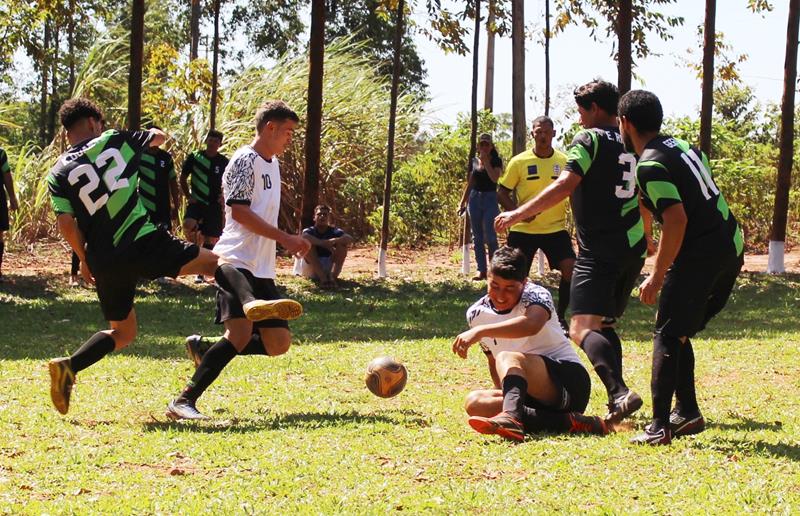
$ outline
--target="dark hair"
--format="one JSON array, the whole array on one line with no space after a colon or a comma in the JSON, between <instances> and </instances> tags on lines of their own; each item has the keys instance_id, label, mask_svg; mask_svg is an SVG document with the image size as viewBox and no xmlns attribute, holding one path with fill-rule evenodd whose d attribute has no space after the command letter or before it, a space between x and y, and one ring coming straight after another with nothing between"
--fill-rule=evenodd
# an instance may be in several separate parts
<instances>
[{"instance_id":1,"label":"dark hair","mask_svg":"<svg viewBox=\"0 0 800 516\"><path fill-rule=\"evenodd\" d=\"M554 127L554 123L552 119L550 117L546 116L542 115L544 116L539 116L534 119L531 124L531 127L533 127L537 125L537 124L546 123L550 125L552 127Z\"/></svg>"},{"instance_id":2,"label":"dark hair","mask_svg":"<svg viewBox=\"0 0 800 516\"><path fill-rule=\"evenodd\" d=\"M206 138L216 138L222 141L224 136L222 132L214 129L215 130L209 130L209 131Z\"/></svg>"},{"instance_id":3,"label":"dark hair","mask_svg":"<svg viewBox=\"0 0 800 516\"><path fill-rule=\"evenodd\" d=\"M330 214L331 210L330 206L329 206L325 204L320 204L316 206L314 210L315 214L318 210L325 210L329 212Z\"/></svg>"},{"instance_id":4,"label":"dark hair","mask_svg":"<svg viewBox=\"0 0 800 516\"><path fill-rule=\"evenodd\" d=\"M619 102L618 113L620 117L624 117L635 127L638 132L643 133L658 132L661 127L663 119L663 110L660 102L657 96L651 92L643 90L631 90L621 97Z\"/></svg>"},{"instance_id":5,"label":"dark hair","mask_svg":"<svg viewBox=\"0 0 800 516\"><path fill-rule=\"evenodd\" d=\"M100 108L88 98L78 97L67 100L63 103L59 110L58 115L61 123L65 129L69 130L78 122L83 119L94 118L99 121L103 121L103 114Z\"/></svg>"},{"instance_id":6,"label":"dark hair","mask_svg":"<svg viewBox=\"0 0 800 516\"><path fill-rule=\"evenodd\" d=\"M490 270L492 274L508 280L524 281L527 276L527 259L520 249L508 246L503 246L496 250L491 259Z\"/></svg>"},{"instance_id":7,"label":"dark hair","mask_svg":"<svg viewBox=\"0 0 800 516\"><path fill-rule=\"evenodd\" d=\"M578 87L574 91L574 97L577 104L585 109L590 109L593 102L602 110L611 115L616 115L619 96L619 92L616 86L611 83L600 79L596 79L588 83Z\"/></svg>"},{"instance_id":8,"label":"dark hair","mask_svg":"<svg viewBox=\"0 0 800 516\"><path fill-rule=\"evenodd\" d=\"M299 123L299 117L284 101L278 100L273 100L262 104L258 109L255 116L255 120L256 128L259 133L268 121L279 121L292 120Z\"/></svg>"}]
</instances>

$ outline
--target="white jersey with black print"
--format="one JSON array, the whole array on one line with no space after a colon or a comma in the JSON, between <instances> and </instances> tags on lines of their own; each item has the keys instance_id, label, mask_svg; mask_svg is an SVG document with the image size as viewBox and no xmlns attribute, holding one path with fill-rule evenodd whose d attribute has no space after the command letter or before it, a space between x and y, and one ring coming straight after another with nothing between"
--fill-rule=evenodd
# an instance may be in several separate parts
<instances>
[{"instance_id":1,"label":"white jersey with black print","mask_svg":"<svg viewBox=\"0 0 800 516\"><path fill-rule=\"evenodd\" d=\"M222 235L213 250L227 262L238 268L243 268L251 272L255 277L275 279L276 244L274 240L255 234L233 219L231 209L232 204L243 204L249 206L252 211L266 222L277 227L281 196L281 181L278 161L276 157L266 160L247 144L235 152L225 170L222 180L226 220Z\"/></svg>"},{"instance_id":2,"label":"white jersey with black print","mask_svg":"<svg viewBox=\"0 0 800 516\"><path fill-rule=\"evenodd\" d=\"M495 309L488 294L484 296L469 308L467 312L467 320L471 328L481 325L497 323L520 316L524 316L528 308L533 305L541 306L548 312L549 318L540 331L534 335L518 338L504 338L484 337L480 342L481 348L487 353L491 353L495 356L502 351L511 351L546 356L557 361L568 361L581 363L577 354L571 345L558 321L551 294L543 287L532 282L528 281L525 286L519 301L511 310L500 312Z\"/></svg>"}]
</instances>

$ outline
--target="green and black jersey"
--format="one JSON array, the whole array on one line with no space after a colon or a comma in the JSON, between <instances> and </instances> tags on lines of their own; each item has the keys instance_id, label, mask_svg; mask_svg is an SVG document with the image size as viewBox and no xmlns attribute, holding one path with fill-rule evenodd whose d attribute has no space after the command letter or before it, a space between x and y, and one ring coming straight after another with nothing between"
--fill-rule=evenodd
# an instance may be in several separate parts
<instances>
[{"instance_id":1,"label":"green and black jersey","mask_svg":"<svg viewBox=\"0 0 800 516\"><path fill-rule=\"evenodd\" d=\"M147 149L142 155L139 170L139 192L140 200L154 223L170 223L170 180L175 179L176 175L173 160L168 151L155 147Z\"/></svg>"},{"instance_id":2,"label":"green and black jersey","mask_svg":"<svg viewBox=\"0 0 800 516\"><path fill-rule=\"evenodd\" d=\"M207 205L220 202L222 177L229 160L223 154L218 154L212 158L207 157L202 151L197 151L188 156L182 167L182 175L191 175L191 196L202 204Z\"/></svg>"},{"instance_id":3,"label":"green and black jersey","mask_svg":"<svg viewBox=\"0 0 800 516\"><path fill-rule=\"evenodd\" d=\"M113 259L131 243L156 229L150 221L137 193L138 182L137 178L142 152L153 137L149 131L133 132L110 130L98 137L76 145L60 156L47 177L53 208L57 214L68 213L74 216L87 243L87 253L99 260Z\"/></svg>"},{"instance_id":4,"label":"green and black jersey","mask_svg":"<svg viewBox=\"0 0 800 516\"><path fill-rule=\"evenodd\" d=\"M583 129L575 137L568 151L566 170L581 176L582 180L571 195L571 205L577 228L580 254L597 258L613 259L646 255L646 243L643 224L639 210L635 177L636 158L626 151L617 127Z\"/></svg>"},{"instance_id":5,"label":"green and black jersey","mask_svg":"<svg viewBox=\"0 0 800 516\"><path fill-rule=\"evenodd\" d=\"M667 136L658 136L647 144L637 165L636 176L645 207L653 212L656 219L661 221L663 211L671 205L682 203L688 220L682 245L676 260L688 257L723 256L729 253L741 254L743 250L743 236L735 218L719 188L714 183L707 157L698 149L679 139Z\"/></svg>"}]
</instances>

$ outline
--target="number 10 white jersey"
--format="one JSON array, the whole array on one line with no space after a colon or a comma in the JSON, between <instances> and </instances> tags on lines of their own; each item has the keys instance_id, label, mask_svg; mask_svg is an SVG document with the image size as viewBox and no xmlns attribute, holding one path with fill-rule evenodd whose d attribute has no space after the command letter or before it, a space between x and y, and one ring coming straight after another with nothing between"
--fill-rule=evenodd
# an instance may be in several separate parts
<instances>
[{"instance_id":1,"label":"number 10 white jersey","mask_svg":"<svg viewBox=\"0 0 800 516\"><path fill-rule=\"evenodd\" d=\"M252 211L266 222L277 228L281 196L281 183L278 159L274 157L269 161L260 156L251 146L245 145L235 152L225 170L222 180L226 220L222 235L214 248L214 252L236 267L246 269L259 278L275 279L276 244L274 240L253 233L233 219L231 209L232 204L243 204L249 206Z\"/></svg>"}]
</instances>

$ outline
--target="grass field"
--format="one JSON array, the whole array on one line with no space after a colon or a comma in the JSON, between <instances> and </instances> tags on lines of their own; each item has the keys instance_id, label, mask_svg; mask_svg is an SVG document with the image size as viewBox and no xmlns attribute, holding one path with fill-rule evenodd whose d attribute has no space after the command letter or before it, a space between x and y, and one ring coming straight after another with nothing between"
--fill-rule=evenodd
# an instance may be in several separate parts
<instances>
[{"instance_id":1,"label":"grass field","mask_svg":"<svg viewBox=\"0 0 800 516\"><path fill-rule=\"evenodd\" d=\"M12 285L0 285L0 513L383 513L396 511L446 513L739 513L744 511L788 513L800 512L800 276L745 275L727 308L695 342L700 405L710 425L703 434L674 441L671 447L640 448L627 444L634 431L599 437L542 435L517 445L474 433L466 424L461 401L468 390L489 384L484 358L474 348L466 362L450 353L451 338L465 327L464 311L482 293L481 287L444 274L435 282L356 279L337 292L317 292L304 280L281 277L289 294L304 303L307 314L291 325L297 342L283 357L238 357L198 403L214 420L199 424L167 422L163 408L193 372L181 342L190 333L214 334L212 288L144 286L136 303L141 333L132 347L109 357L79 375L69 415L61 416L50 406L46 360L73 351L103 323L92 291L67 289L62 279L21 277ZM633 422L638 429L648 420L652 309L633 300L622 324L627 382L648 400ZM363 372L368 360L386 353L405 362L411 374L406 391L389 401L373 397L363 385ZM593 391L588 413L605 413L603 386L592 373Z\"/></svg>"}]
</instances>

